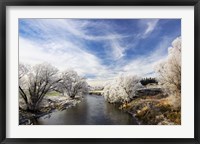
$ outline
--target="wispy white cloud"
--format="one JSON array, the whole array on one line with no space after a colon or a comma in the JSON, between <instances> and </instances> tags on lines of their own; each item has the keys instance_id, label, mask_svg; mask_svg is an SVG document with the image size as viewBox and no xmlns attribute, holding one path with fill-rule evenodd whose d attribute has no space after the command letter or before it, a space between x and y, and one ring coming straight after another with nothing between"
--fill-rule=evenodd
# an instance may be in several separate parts
<instances>
[{"instance_id":1,"label":"wispy white cloud","mask_svg":"<svg viewBox=\"0 0 200 144\"><path fill-rule=\"evenodd\" d=\"M158 22L158 20L156 19L154 20L148 21L146 25L147 25L147 27L144 33L144 35L147 35L152 32L155 28Z\"/></svg>"},{"instance_id":2,"label":"wispy white cloud","mask_svg":"<svg viewBox=\"0 0 200 144\"><path fill-rule=\"evenodd\" d=\"M68 69L72 69L76 70L79 74L83 76L86 74L94 75L98 77L100 77L106 74L107 72L105 66L101 65L101 63L99 59L95 56L87 52L82 50L78 47L72 43L65 41L60 41L56 45L55 43L51 43L47 45L43 45L38 43L33 42L24 38L20 37L19 40L20 46L19 57L19 61L22 62L30 64L37 64L43 62L48 62L55 66L61 70ZM63 51L64 50L67 46L67 50ZM58 44L61 42L63 45ZM46 51L48 48L49 52Z\"/></svg>"},{"instance_id":3,"label":"wispy white cloud","mask_svg":"<svg viewBox=\"0 0 200 144\"><path fill-rule=\"evenodd\" d=\"M113 59L118 59L122 58L124 54L125 46L121 46L124 38L129 37L126 35L118 34L113 31L111 26L105 23L89 22L86 20L82 20L62 19L35 19L26 23L31 27L39 31L42 37L44 37L47 39L51 39L55 37L61 37L67 39L74 40L73 36L80 39L92 41L102 41L106 43L107 43L106 48L107 49L109 49L109 53L106 54L115 58ZM94 29L98 30L102 30L102 34L100 35L94 34L90 32L91 25ZM104 28L107 27L105 32ZM77 42L77 39L76 41L73 42ZM28 31L28 29L25 30Z\"/></svg>"},{"instance_id":4,"label":"wispy white cloud","mask_svg":"<svg viewBox=\"0 0 200 144\"><path fill-rule=\"evenodd\" d=\"M105 47L107 56L111 58L109 59L115 60L119 60L124 57L126 48L127 47L123 47L123 44L119 42L121 40L117 39L110 39L109 42L106 43L104 47Z\"/></svg>"},{"instance_id":5,"label":"wispy white cloud","mask_svg":"<svg viewBox=\"0 0 200 144\"><path fill-rule=\"evenodd\" d=\"M96 41L104 41L109 44L107 46L106 44L106 49L109 49L109 52L106 54L110 56L116 60L121 59L124 55L125 50L126 48L125 46L121 46L122 44L122 39L129 37L127 35L117 34L112 31L112 27L109 25L107 25L104 23L89 22L85 21L84 24L81 25L82 21L81 22L77 21L68 21L69 25L67 25L67 29L73 34L87 40ZM105 26L107 28L103 35L95 35L90 33L90 29L87 27L91 27L92 24L93 28L102 30L102 32Z\"/></svg>"},{"instance_id":6,"label":"wispy white cloud","mask_svg":"<svg viewBox=\"0 0 200 144\"><path fill-rule=\"evenodd\" d=\"M159 19L143 19L145 20L140 20L139 24L142 28L143 30L141 31L144 31L139 34L138 33L138 37L143 39L147 37L155 30L157 25L159 21Z\"/></svg>"},{"instance_id":7,"label":"wispy white cloud","mask_svg":"<svg viewBox=\"0 0 200 144\"><path fill-rule=\"evenodd\" d=\"M167 37L163 37L163 38L157 45L153 51L148 54L150 55L144 55L139 57L139 58L131 60L128 64L123 67L123 71L126 73L129 73L141 76L150 76L154 75L155 77L154 73L155 65L166 58L167 54L166 52L168 47L171 42L171 38Z\"/></svg>"}]
</instances>

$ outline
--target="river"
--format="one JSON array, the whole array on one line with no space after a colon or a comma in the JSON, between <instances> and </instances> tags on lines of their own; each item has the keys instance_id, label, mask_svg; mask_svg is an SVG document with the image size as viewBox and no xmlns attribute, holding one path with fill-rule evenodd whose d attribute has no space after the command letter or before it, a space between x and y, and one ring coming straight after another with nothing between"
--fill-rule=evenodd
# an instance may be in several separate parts
<instances>
[{"instance_id":1,"label":"river","mask_svg":"<svg viewBox=\"0 0 200 144\"><path fill-rule=\"evenodd\" d=\"M83 100L83 101L75 106L76 107L69 108L65 110L51 113L51 114L44 116L38 119L36 124L39 125L137 125L137 123L135 119L130 115L120 110L115 106L112 104L107 103L102 96L94 95L87 95Z\"/></svg>"}]
</instances>

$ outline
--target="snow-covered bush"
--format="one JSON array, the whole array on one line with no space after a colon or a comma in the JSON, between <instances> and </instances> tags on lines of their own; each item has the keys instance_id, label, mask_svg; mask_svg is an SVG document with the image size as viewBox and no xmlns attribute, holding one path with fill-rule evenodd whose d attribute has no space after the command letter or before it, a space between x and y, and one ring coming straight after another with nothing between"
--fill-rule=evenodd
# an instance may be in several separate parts
<instances>
[{"instance_id":1,"label":"snow-covered bush","mask_svg":"<svg viewBox=\"0 0 200 144\"><path fill-rule=\"evenodd\" d=\"M78 73L72 70L67 70L63 72L62 72L60 77L61 79L61 80L58 84L58 89L61 93L65 94L70 97L73 98L78 95L81 96L86 93L88 92L89 87L85 79L86 78L81 77L77 74Z\"/></svg>"},{"instance_id":2,"label":"snow-covered bush","mask_svg":"<svg viewBox=\"0 0 200 144\"><path fill-rule=\"evenodd\" d=\"M106 84L103 90L103 95L106 100L111 103L122 103L130 101L135 95L135 91L139 88L143 87L140 83L140 78L136 76L126 76L122 75L120 76Z\"/></svg>"}]
</instances>

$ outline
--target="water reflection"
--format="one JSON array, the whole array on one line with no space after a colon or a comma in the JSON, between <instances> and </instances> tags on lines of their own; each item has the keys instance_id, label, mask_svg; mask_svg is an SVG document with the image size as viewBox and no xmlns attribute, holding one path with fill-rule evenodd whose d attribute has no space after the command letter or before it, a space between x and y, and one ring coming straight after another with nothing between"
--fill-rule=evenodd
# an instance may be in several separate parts
<instances>
[{"instance_id":1,"label":"water reflection","mask_svg":"<svg viewBox=\"0 0 200 144\"><path fill-rule=\"evenodd\" d=\"M106 102L102 96L92 95L87 95L83 101L76 106L65 110L60 112L55 112L50 115L51 116L46 116L39 118L36 124L41 125L136 125L137 123L134 118L132 118L129 114L125 113L118 109L113 105Z\"/></svg>"}]
</instances>

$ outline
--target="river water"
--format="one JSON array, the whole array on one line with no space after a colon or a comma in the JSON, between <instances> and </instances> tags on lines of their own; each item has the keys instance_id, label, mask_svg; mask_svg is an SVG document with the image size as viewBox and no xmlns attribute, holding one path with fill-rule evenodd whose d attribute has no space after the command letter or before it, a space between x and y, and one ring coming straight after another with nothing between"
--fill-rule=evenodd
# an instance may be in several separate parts
<instances>
[{"instance_id":1,"label":"river water","mask_svg":"<svg viewBox=\"0 0 200 144\"><path fill-rule=\"evenodd\" d=\"M57 112L54 112L49 115L47 115L38 119L36 124L39 125L137 125L137 123L135 119L130 115L120 110L115 106L112 104L107 103L102 96L94 95L87 95L82 102L76 105L75 107L69 108L65 110Z\"/></svg>"}]
</instances>

